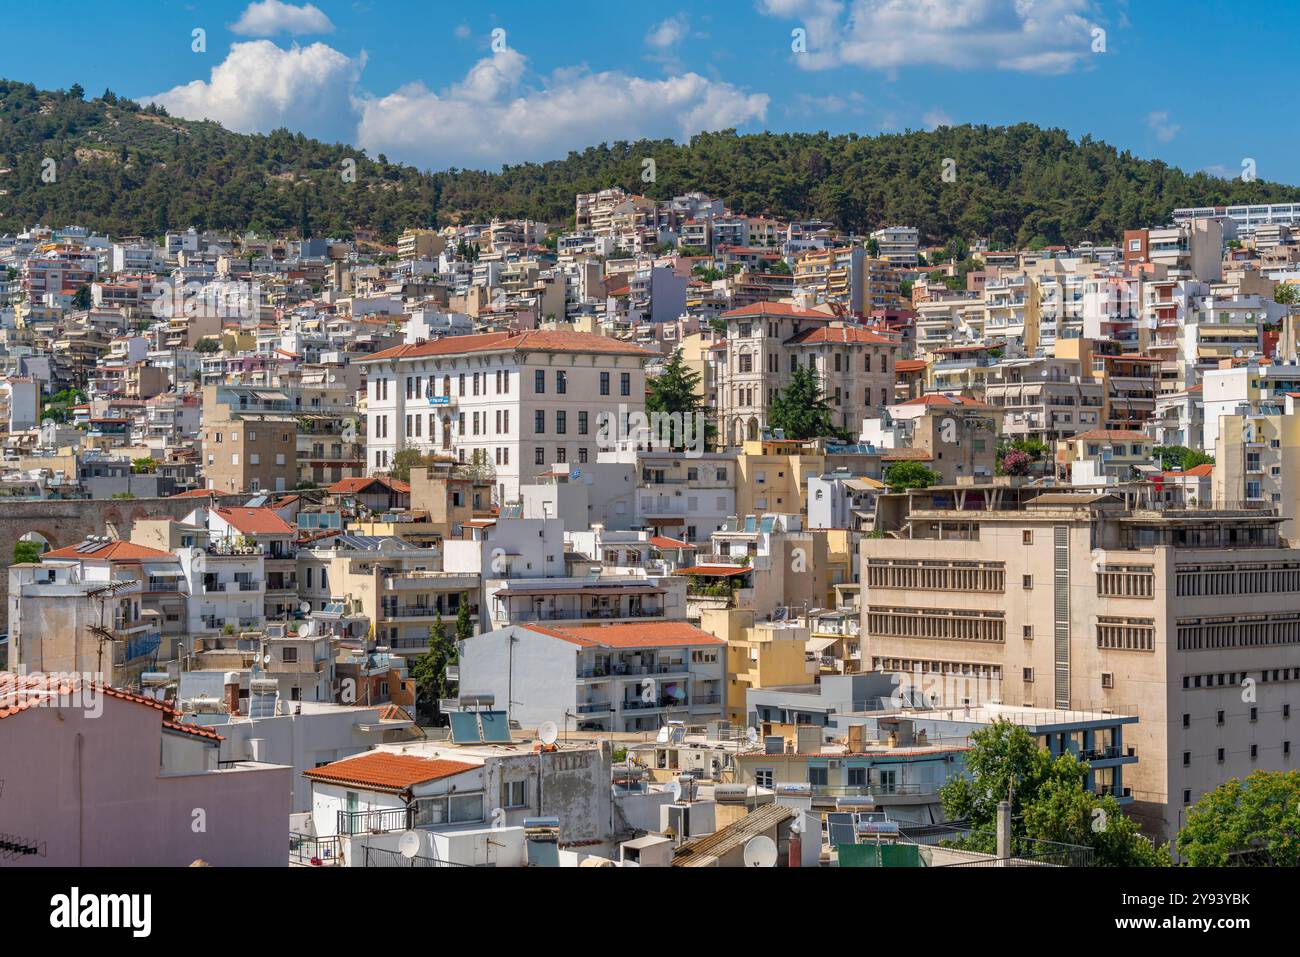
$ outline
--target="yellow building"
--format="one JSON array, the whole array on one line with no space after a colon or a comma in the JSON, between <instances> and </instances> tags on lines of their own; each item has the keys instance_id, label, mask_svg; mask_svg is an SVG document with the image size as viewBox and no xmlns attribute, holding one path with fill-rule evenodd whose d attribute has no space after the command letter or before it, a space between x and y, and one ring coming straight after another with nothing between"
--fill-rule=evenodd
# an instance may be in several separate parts
<instances>
[{"instance_id":1,"label":"yellow building","mask_svg":"<svg viewBox=\"0 0 1300 957\"><path fill-rule=\"evenodd\" d=\"M764 439L745 441L737 458L736 508L740 516L769 512L806 513L807 479L819 475L825 471L825 455L817 449L815 443L792 440Z\"/></svg>"},{"instance_id":2,"label":"yellow building","mask_svg":"<svg viewBox=\"0 0 1300 957\"><path fill-rule=\"evenodd\" d=\"M725 718L734 724L744 724L749 720L746 711L746 692L752 688L769 688L787 685L803 685L809 681L809 665L807 661L807 628L787 622L753 622L753 611L730 609L704 611L701 618L702 629L727 642Z\"/></svg>"}]
</instances>

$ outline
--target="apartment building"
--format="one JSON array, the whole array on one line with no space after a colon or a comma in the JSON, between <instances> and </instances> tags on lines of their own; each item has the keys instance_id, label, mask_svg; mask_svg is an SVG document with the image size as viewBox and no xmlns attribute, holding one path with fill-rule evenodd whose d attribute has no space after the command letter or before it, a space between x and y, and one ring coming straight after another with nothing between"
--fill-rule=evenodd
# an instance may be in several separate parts
<instances>
[{"instance_id":1,"label":"apartment building","mask_svg":"<svg viewBox=\"0 0 1300 957\"><path fill-rule=\"evenodd\" d=\"M203 388L203 414L201 436L203 471L206 488L222 493L287 491L297 487L300 476L298 458L298 424L293 403L288 394L279 389L248 386L210 385Z\"/></svg>"},{"instance_id":2,"label":"apartment building","mask_svg":"<svg viewBox=\"0 0 1300 957\"><path fill-rule=\"evenodd\" d=\"M919 238L919 231L916 227L902 226L889 226L873 231L869 236L876 241L878 257L899 268L914 268L918 264Z\"/></svg>"},{"instance_id":3,"label":"apartment building","mask_svg":"<svg viewBox=\"0 0 1300 957\"><path fill-rule=\"evenodd\" d=\"M637 457L638 474L635 495L635 521L638 526L652 530L656 534L676 537L688 542L706 542L712 533L724 527L728 518L737 514L736 503L737 456L735 452L718 452L690 456L669 452L638 452Z\"/></svg>"},{"instance_id":4,"label":"apartment building","mask_svg":"<svg viewBox=\"0 0 1300 957\"><path fill-rule=\"evenodd\" d=\"M367 370L367 463L372 472L392 469L397 452L408 449L454 456L460 462L481 462L494 473L499 501L517 500L520 485L551 469L553 463L593 463L600 448L612 448L628 434L629 416L645 412L645 363L654 355L633 344L589 333L532 331L468 335L399 346L358 360Z\"/></svg>"},{"instance_id":5,"label":"apartment building","mask_svg":"<svg viewBox=\"0 0 1300 957\"><path fill-rule=\"evenodd\" d=\"M893 537L863 540L862 635L873 668L921 673L932 680L945 705L1000 703L1138 715L1139 722L1125 737L1141 761L1128 778L1135 813L1153 834L1166 839L1183 825L1187 807L1229 777L1243 777L1252 770L1293 768L1290 704L1300 675L1286 649L1300 641L1300 616L1294 611L1300 586L1300 552L1282 546L1277 532L1281 518L1261 509L1182 509L1175 503L1138 502L1132 493L1078 494L998 485L930 489L915 499Z\"/></svg>"},{"instance_id":6,"label":"apartment building","mask_svg":"<svg viewBox=\"0 0 1300 957\"><path fill-rule=\"evenodd\" d=\"M1300 421L1297 417L1296 394L1286 394L1279 403L1259 403L1219 417L1212 475L1213 500L1217 503L1237 503L1246 507L1263 507L1277 510L1282 517L1281 533L1288 541L1295 542L1300 534L1297 518L1300 514Z\"/></svg>"},{"instance_id":7,"label":"apartment building","mask_svg":"<svg viewBox=\"0 0 1300 957\"><path fill-rule=\"evenodd\" d=\"M1037 440L1049 443L1101 425L1105 406L1104 385L1085 374L1080 358L1043 356L1004 360L993 366L984 393L984 401L1002 412L1001 433L1009 440Z\"/></svg>"},{"instance_id":8,"label":"apartment building","mask_svg":"<svg viewBox=\"0 0 1300 957\"><path fill-rule=\"evenodd\" d=\"M683 621L650 621L633 624L598 625L526 624L494 630L460 643L460 686L491 697L498 702L510 702L509 717L531 729L548 720L577 730L654 731L675 719L697 724L722 716L721 698L725 674L725 642Z\"/></svg>"}]
</instances>

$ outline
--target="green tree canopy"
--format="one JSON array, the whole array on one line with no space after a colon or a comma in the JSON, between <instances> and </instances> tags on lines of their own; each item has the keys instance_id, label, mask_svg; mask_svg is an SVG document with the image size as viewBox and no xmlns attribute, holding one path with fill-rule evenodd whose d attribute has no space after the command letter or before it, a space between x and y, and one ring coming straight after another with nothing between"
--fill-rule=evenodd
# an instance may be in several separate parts
<instances>
[{"instance_id":1,"label":"green tree canopy","mask_svg":"<svg viewBox=\"0 0 1300 957\"><path fill-rule=\"evenodd\" d=\"M702 376L688 367L683 359L682 350L674 351L660 374L650 380L646 404L647 413L674 417L666 420L662 419L661 434L654 437L667 443L671 449L680 451L685 448L686 441L685 430L690 429L692 437L699 435L701 440L706 439L713 431L712 424L705 421L702 396L697 392ZM703 422L703 435L696 431Z\"/></svg>"},{"instance_id":2,"label":"green tree canopy","mask_svg":"<svg viewBox=\"0 0 1300 957\"><path fill-rule=\"evenodd\" d=\"M1178 851L1189 865L1198 867L1250 866L1271 867L1300 867L1300 771L1259 771L1251 772L1244 780L1233 778L1203 795L1189 811L1185 824L1178 837Z\"/></svg>"},{"instance_id":3,"label":"green tree canopy","mask_svg":"<svg viewBox=\"0 0 1300 957\"><path fill-rule=\"evenodd\" d=\"M844 432L834 424L834 414L822 391L816 376L807 366L800 365L793 372L789 384L775 396L768 411L768 427L773 430L783 430L785 438L799 440L817 438L845 438Z\"/></svg>"},{"instance_id":4,"label":"green tree canopy","mask_svg":"<svg viewBox=\"0 0 1300 957\"><path fill-rule=\"evenodd\" d=\"M892 491L899 492L914 489L924 489L936 484L942 476L922 463L915 460L904 460L890 464L884 471L884 481Z\"/></svg>"},{"instance_id":5,"label":"green tree canopy","mask_svg":"<svg viewBox=\"0 0 1300 957\"><path fill-rule=\"evenodd\" d=\"M1183 471L1187 471L1201 464L1213 464L1215 459L1201 451L1182 446L1156 446L1153 450L1154 455L1160 463L1162 469L1167 470L1179 469Z\"/></svg>"}]
</instances>

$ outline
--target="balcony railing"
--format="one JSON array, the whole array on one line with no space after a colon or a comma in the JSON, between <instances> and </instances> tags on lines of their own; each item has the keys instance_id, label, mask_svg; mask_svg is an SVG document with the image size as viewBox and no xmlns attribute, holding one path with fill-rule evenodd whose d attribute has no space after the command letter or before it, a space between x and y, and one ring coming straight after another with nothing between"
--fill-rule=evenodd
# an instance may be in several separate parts
<instances>
[{"instance_id":1,"label":"balcony railing","mask_svg":"<svg viewBox=\"0 0 1300 957\"><path fill-rule=\"evenodd\" d=\"M377 834L409 830L413 827L415 818L415 807L411 806L404 808L349 812L345 811L338 811L337 835Z\"/></svg>"}]
</instances>

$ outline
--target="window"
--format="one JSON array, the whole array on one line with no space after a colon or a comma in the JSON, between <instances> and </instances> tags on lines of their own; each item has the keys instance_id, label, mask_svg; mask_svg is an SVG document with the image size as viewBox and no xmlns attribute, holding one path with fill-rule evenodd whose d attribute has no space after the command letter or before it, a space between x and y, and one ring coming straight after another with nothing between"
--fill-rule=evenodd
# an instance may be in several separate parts
<instances>
[{"instance_id":1,"label":"window","mask_svg":"<svg viewBox=\"0 0 1300 957\"><path fill-rule=\"evenodd\" d=\"M1023 681L1026 683L1032 683L1034 680L1034 669L1027 667L1023 669Z\"/></svg>"},{"instance_id":2,"label":"window","mask_svg":"<svg viewBox=\"0 0 1300 957\"><path fill-rule=\"evenodd\" d=\"M1257 759L1258 753L1258 747L1255 743L1250 746L1250 758L1253 760Z\"/></svg>"},{"instance_id":3,"label":"window","mask_svg":"<svg viewBox=\"0 0 1300 957\"><path fill-rule=\"evenodd\" d=\"M1103 672L1101 676L1102 689L1114 689L1113 677L1113 673Z\"/></svg>"},{"instance_id":4,"label":"window","mask_svg":"<svg viewBox=\"0 0 1300 957\"><path fill-rule=\"evenodd\" d=\"M1223 726L1225 722L1225 712L1221 710L1217 712L1216 724L1219 726Z\"/></svg>"},{"instance_id":5,"label":"window","mask_svg":"<svg viewBox=\"0 0 1300 957\"><path fill-rule=\"evenodd\" d=\"M1218 763L1223 763L1225 759L1225 748L1218 748L1216 756Z\"/></svg>"},{"instance_id":6,"label":"window","mask_svg":"<svg viewBox=\"0 0 1300 957\"><path fill-rule=\"evenodd\" d=\"M545 451L543 447L537 447L535 450L535 465L545 465Z\"/></svg>"},{"instance_id":7,"label":"window","mask_svg":"<svg viewBox=\"0 0 1300 957\"><path fill-rule=\"evenodd\" d=\"M556 413L556 434L566 434L567 430L567 413L563 410L558 410Z\"/></svg>"},{"instance_id":8,"label":"window","mask_svg":"<svg viewBox=\"0 0 1300 957\"><path fill-rule=\"evenodd\" d=\"M556 394L566 394L567 390L567 372L562 370L557 370L556 375Z\"/></svg>"},{"instance_id":9,"label":"window","mask_svg":"<svg viewBox=\"0 0 1300 957\"><path fill-rule=\"evenodd\" d=\"M584 435L588 434L588 422L589 413L586 411L578 411L578 435Z\"/></svg>"},{"instance_id":10,"label":"window","mask_svg":"<svg viewBox=\"0 0 1300 957\"><path fill-rule=\"evenodd\" d=\"M774 769L766 768L755 770L755 782L758 787L769 789L773 789L774 777Z\"/></svg>"},{"instance_id":11,"label":"window","mask_svg":"<svg viewBox=\"0 0 1300 957\"><path fill-rule=\"evenodd\" d=\"M534 390L536 394L543 394L545 391L545 371L540 369L535 371L534 380Z\"/></svg>"},{"instance_id":12,"label":"window","mask_svg":"<svg viewBox=\"0 0 1300 957\"><path fill-rule=\"evenodd\" d=\"M1182 797L1183 797L1183 805L1191 805L1191 793L1190 789L1184 789Z\"/></svg>"},{"instance_id":13,"label":"window","mask_svg":"<svg viewBox=\"0 0 1300 957\"><path fill-rule=\"evenodd\" d=\"M1253 723L1257 722L1258 718L1258 707L1250 707L1250 721Z\"/></svg>"},{"instance_id":14,"label":"window","mask_svg":"<svg viewBox=\"0 0 1300 957\"><path fill-rule=\"evenodd\" d=\"M808 769L808 784L815 786L826 786L828 783L828 767L820 767L810 766Z\"/></svg>"},{"instance_id":15,"label":"window","mask_svg":"<svg viewBox=\"0 0 1300 957\"><path fill-rule=\"evenodd\" d=\"M1024 575L1022 578L1022 584L1024 589L1033 589L1033 575Z\"/></svg>"},{"instance_id":16,"label":"window","mask_svg":"<svg viewBox=\"0 0 1300 957\"><path fill-rule=\"evenodd\" d=\"M1023 626L1023 638L1031 640L1033 639L1033 626L1028 624Z\"/></svg>"},{"instance_id":17,"label":"window","mask_svg":"<svg viewBox=\"0 0 1300 957\"><path fill-rule=\"evenodd\" d=\"M519 808L527 806L527 781L502 782L502 807L507 809L514 808Z\"/></svg>"},{"instance_id":18,"label":"window","mask_svg":"<svg viewBox=\"0 0 1300 957\"><path fill-rule=\"evenodd\" d=\"M1191 751L1184 751L1182 758L1182 763L1184 767L1190 767L1191 763Z\"/></svg>"},{"instance_id":19,"label":"window","mask_svg":"<svg viewBox=\"0 0 1300 957\"><path fill-rule=\"evenodd\" d=\"M580 447L578 450L578 459L579 463L588 463L588 451L587 447Z\"/></svg>"},{"instance_id":20,"label":"window","mask_svg":"<svg viewBox=\"0 0 1300 957\"><path fill-rule=\"evenodd\" d=\"M297 663L298 659L298 649L294 647L285 647L282 651L282 661L286 663Z\"/></svg>"},{"instance_id":21,"label":"window","mask_svg":"<svg viewBox=\"0 0 1300 957\"><path fill-rule=\"evenodd\" d=\"M1026 545L1033 545L1033 531L1028 529L1022 531L1022 543Z\"/></svg>"},{"instance_id":22,"label":"window","mask_svg":"<svg viewBox=\"0 0 1300 957\"><path fill-rule=\"evenodd\" d=\"M1184 713L1182 717L1182 725L1185 729L1190 727L1190 714Z\"/></svg>"},{"instance_id":23,"label":"window","mask_svg":"<svg viewBox=\"0 0 1300 957\"><path fill-rule=\"evenodd\" d=\"M535 421L534 428L535 434L545 434L545 414L544 410L535 410Z\"/></svg>"},{"instance_id":24,"label":"window","mask_svg":"<svg viewBox=\"0 0 1300 957\"><path fill-rule=\"evenodd\" d=\"M625 372L620 374L620 396L630 396L631 392L631 377L630 373Z\"/></svg>"}]
</instances>

